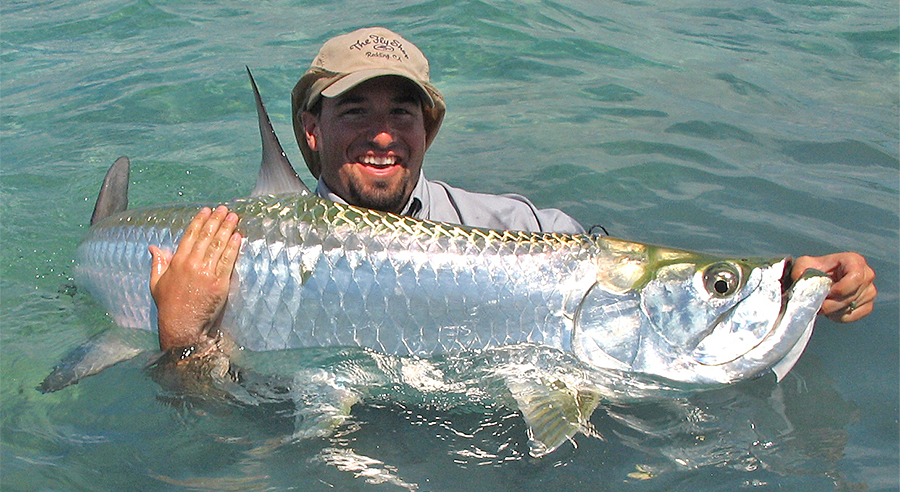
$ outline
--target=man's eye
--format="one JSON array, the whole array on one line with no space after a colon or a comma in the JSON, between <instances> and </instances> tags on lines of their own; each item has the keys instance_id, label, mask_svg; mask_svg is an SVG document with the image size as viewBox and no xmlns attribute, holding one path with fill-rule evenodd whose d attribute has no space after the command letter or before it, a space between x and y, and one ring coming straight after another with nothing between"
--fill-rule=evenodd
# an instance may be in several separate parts
<instances>
[{"instance_id":1,"label":"man's eye","mask_svg":"<svg viewBox=\"0 0 900 492\"><path fill-rule=\"evenodd\" d=\"M406 105L399 106L393 109L392 113L396 115L411 116L416 116L422 114L422 108L416 104Z\"/></svg>"}]
</instances>

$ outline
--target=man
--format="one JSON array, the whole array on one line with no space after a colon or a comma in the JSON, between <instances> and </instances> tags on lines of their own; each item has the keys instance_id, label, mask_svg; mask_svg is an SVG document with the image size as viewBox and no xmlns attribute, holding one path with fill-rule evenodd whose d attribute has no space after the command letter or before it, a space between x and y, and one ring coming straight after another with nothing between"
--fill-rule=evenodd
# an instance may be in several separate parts
<instances>
[{"instance_id":1,"label":"man","mask_svg":"<svg viewBox=\"0 0 900 492\"><path fill-rule=\"evenodd\" d=\"M312 174L319 179L316 193L331 200L426 219L499 229L580 233L584 230L575 220L557 210L538 210L524 197L513 195L499 196L466 192L443 183L425 180L421 170L425 152L439 130L446 108L442 95L429 83L429 64L418 48L393 32L382 28L371 28L336 37L326 42L308 70L292 90L293 123L298 144Z\"/></svg>"},{"instance_id":2,"label":"man","mask_svg":"<svg viewBox=\"0 0 900 492\"><path fill-rule=\"evenodd\" d=\"M385 28L367 28L328 40L292 92L293 121L296 138L309 169L318 180L317 195L331 200L419 218L488 228L579 233L585 231L575 220L556 209L539 210L522 196L474 194L424 177L422 166L425 153L439 130L446 108L440 92L430 84L428 62L416 46ZM221 206L214 211L205 208L191 221L174 256L152 247L151 291L158 308L160 348L165 350L209 344L215 338L211 333L224 307L231 274L242 238L235 231L239 218ZM875 274L861 255L847 252L820 257L802 257L796 260L792 274L795 278L809 267L828 272L836 282L820 312L839 322L855 321L871 312L877 292L873 283Z\"/></svg>"}]
</instances>

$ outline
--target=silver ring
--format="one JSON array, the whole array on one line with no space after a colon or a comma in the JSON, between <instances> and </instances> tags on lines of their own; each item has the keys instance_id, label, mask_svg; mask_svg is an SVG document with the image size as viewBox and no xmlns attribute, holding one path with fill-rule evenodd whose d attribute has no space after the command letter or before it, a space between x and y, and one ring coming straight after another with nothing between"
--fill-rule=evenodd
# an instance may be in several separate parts
<instances>
[{"instance_id":1,"label":"silver ring","mask_svg":"<svg viewBox=\"0 0 900 492\"><path fill-rule=\"evenodd\" d=\"M858 306L856 301L851 301L851 303L847 306L846 310L846 314L851 314Z\"/></svg>"}]
</instances>

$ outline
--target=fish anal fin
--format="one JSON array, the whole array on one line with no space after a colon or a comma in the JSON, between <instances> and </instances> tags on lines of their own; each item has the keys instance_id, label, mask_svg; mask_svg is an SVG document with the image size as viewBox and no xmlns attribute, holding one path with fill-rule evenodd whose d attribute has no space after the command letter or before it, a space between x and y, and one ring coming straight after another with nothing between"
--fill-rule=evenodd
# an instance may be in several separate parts
<instances>
[{"instance_id":1,"label":"fish anal fin","mask_svg":"<svg viewBox=\"0 0 900 492\"><path fill-rule=\"evenodd\" d=\"M589 435L594 435L589 418L599 403L601 397L597 393L569 387L562 381L508 380L507 385L528 427L530 454L534 457L541 457L552 452L565 442L570 441L579 432Z\"/></svg>"},{"instance_id":2,"label":"fish anal fin","mask_svg":"<svg viewBox=\"0 0 900 492\"><path fill-rule=\"evenodd\" d=\"M276 135L249 67L246 68L253 89L259 124L259 128L262 141L262 160L256 184L250 196L259 196L268 194L287 193L311 194L309 190L299 177L289 161Z\"/></svg>"},{"instance_id":3,"label":"fish anal fin","mask_svg":"<svg viewBox=\"0 0 900 492\"><path fill-rule=\"evenodd\" d=\"M117 159L112 165L107 172L100 190L92 215L90 223L92 225L112 215L126 210L128 203L128 189L130 173L130 161L125 155Z\"/></svg>"}]
</instances>

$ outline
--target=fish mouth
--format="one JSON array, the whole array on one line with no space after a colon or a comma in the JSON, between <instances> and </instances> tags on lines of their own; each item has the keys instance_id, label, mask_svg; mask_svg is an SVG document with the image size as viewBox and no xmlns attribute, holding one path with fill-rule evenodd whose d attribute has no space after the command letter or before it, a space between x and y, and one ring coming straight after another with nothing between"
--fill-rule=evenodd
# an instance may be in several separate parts
<instances>
[{"instance_id":1,"label":"fish mouth","mask_svg":"<svg viewBox=\"0 0 900 492\"><path fill-rule=\"evenodd\" d=\"M787 302L787 295L794 284L791 273L792 273L794 260L790 255L783 260L784 264L784 268L781 279L782 291L783 309Z\"/></svg>"},{"instance_id":2,"label":"fish mouth","mask_svg":"<svg viewBox=\"0 0 900 492\"><path fill-rule=\"evenodd\" d=\"M780 280L781 290L780 298L781 300L781 306L777 317L772 324L771 328L764 338L759 342L761 343L775 331L782 323L790 301L792 289L795 283L792 277L793 264L794 260L789 256L783 259L784 266ZM757 347L755 345L751 351Z\"/></svg>"},{"instance_id":3,"label":"fish mouth","mask_svg":"<svg viewBox=\"0 0 900 492\"><path fill-rule=\"evenodd\" d=\"M794 280L792 274L794 262L790 256L779 261L783 266L776 284L773 277L777 273L771 270L769 280L765 279L744 301L750 300L751 306L761 310L769 302L773 316L763 318L756 322L752 320L742 320L737 310L753 311L745 307L736 306L721 319L722 338L707 345L704 339L694 350L692 355L699 364L706 366L718 366L725 371L725 380L745 379L759 375L770 369L774 371L780 380L800 357L811 335L816 315L832 284L831 279L821 271L810 269ZM734 337L734 345L728 351L727 337ZM777 303L771 298L777 296ZM713 332L720 330L718 325Z\"/></svg>"},{"instance_id":4,"label":"fish mouth","mask_svg":"<svg viewBox=\"0 0 900 492\"><path fill-rule=\"evenodd\" d=\"M795 282L792 278L793 262L793 258L789 256L783 259L784 266L780 280L781 290L780 298L781 300L781 307L777 317L772 325L770 332L776 329L775 328L781 324L783 319L791 297L791 290Z\"/></svg>"},{"instance_id":5,"label":"fish mouth","mask_svg":"<svg viewBox=\"0 0 900 492\"><path fill-rule=\"evenodd\" d=\"M808 341L815 315L830 287L830 279L820 272L809 271L793 281L791 272L795 264L791 257L734 260L742 273L741 287L733 292L734 298L716 297L718 277L710 279L705 270L696 270L690 284L693 288L681 291L652 282L645 285L640 297L613 301L600 283L595 284L582 299L574 318L572 350L581 359L598 368L638 371L676 381L723 384L755 377L771 369L784 374L797 359ZM681 310L687 316L671 317L675 301L684 301L685 291L694 296L693 310ZM679 327L695 328L702 333L677 332L671 339L663 328L667 322ZM609 309L612 302L619 303L616 323L608 323ZM704 299L695 294L705 288L711 299Z\"/></svg>"}]
</instances>

